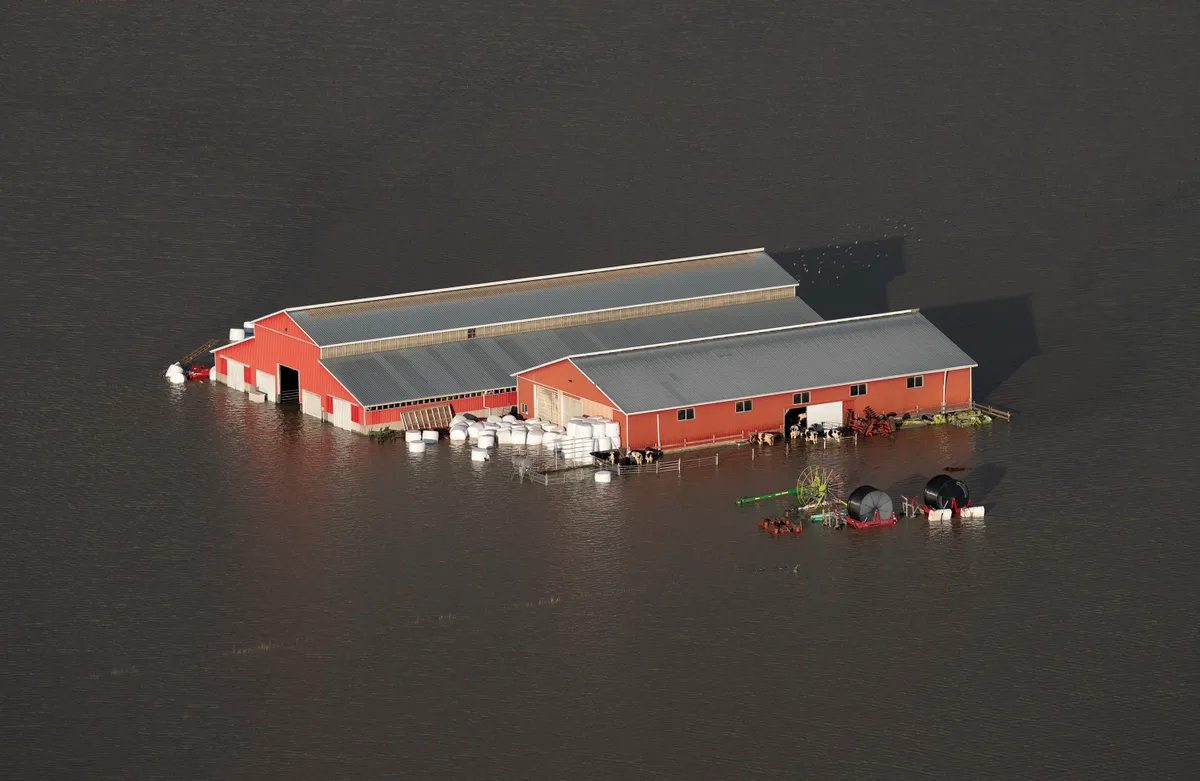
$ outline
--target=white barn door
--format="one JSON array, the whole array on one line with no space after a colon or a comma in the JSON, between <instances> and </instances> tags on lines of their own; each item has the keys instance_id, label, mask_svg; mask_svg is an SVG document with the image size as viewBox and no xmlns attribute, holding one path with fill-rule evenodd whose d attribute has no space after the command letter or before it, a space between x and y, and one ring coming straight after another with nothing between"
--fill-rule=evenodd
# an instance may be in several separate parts
<instances>
[{"instance_id":1,"label":"white barn door","mask_svg":"<svg viewBox=\"0 0 1200 781\"><path fill-rule=\"evenodd\" d=\"M266 394L268 400L273 403L277 402L276 383L276 379L274 375L259 369L256 373L256 388Z\"/></svg>"},{"instance_id":2,"label":"white barn door","mask_svg":"<svg viewBox=\"0 0 1200 781\"><path fill-rule=\"evenodd\" d=\"M807 405L807 421L809 428L818 425L839 426L843 425L843 402L832 402L823 404Z\"/></svg>"},{"instance_id":3,"label":"white barn door","mask_svg":"<svg viewBox=\"0 0 1200 781\"><path fill-rule=\"evenodd\" d=\"M332 421L335 426L349 430L352 430L351 409L351 402L333 396L333 410Z\"/></svg>"},{"instance_id":4,"label":"white barn door","mask_svg":"<svg viewBox=\"0 0 1200 781\"><path fill-rule=\"evenodd\" d=\"M301 404L303 413L320 419L324 418L321 400L321 395L310 391L302 391Z\"/></svg>"},{"instance_id":5,"label":"white barn door","mask_svg":"<svg viewBox=\"0 0 1200 781\"><path fill-rule=\"evenodd\" d=\"M245 371L246 365L233 360L227 360L227 367L226 382L232 388L239 391L245 391Z\"/></svg>"}]
</instances>

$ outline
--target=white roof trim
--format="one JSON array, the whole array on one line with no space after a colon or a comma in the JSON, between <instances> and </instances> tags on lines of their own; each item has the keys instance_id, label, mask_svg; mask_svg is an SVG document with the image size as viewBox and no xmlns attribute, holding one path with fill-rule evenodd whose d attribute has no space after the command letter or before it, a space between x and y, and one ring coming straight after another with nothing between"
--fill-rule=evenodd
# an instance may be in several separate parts
<instances>
[{"instance_id":1,"label":"white roof trim","mask_svg":"<svg viewBox=\"0 0 1200 781\"><path fill-rule=\"evenodd\" d=\"M703 337L698 337L673 341L569 355L522 370L509 376L517 376L565 360L571 360L618 353L639 351L695 343L721 340L725 339L769 333L802 329L853 322L887 318L916 313L920 310L915 308L890 312L789 325Z\"/></svg>"},{"instance_id":2,"label":"white roof trim","mask_svg":"<svg viewBox=\"0 0 1200 781\"><path fill-rule=\"evenodd\" d=\"M616 307L610 307L593 310L576 311L515 320L483 323L433 331L425 331L339 343L318 345L323 349L358 344L367 344L422 335L446 333L465 330L546 320L561 317L571 317L601 312L618 311L642 307L676 303L685 301L702 300L737 294L797 288L797 284L781 285L747 290L729 291L720 293L658 301L653 301ZM476 338L498 338L493 336L484 336ZM555 328L564 328L573 326L558 326Z\"/></svg>"},{"instance_id":3,"label":"white roof trim","mask_svg":"<svg viewBox=\"0 0 1200 781\"><path fill-rule=\"evenodd\" d=\"M946 373L959 370L976 368L979 364L974 363L967 365L944 368L940 368L883 377L856 380L851 382L822 386L757 394L749 396L741 396L713 401L695 402L690 402L684 405L657 409L645 410L627 413L631 417L636 415L653 414L669 411L747 400L755 400L770 396L775 396L806 391L813 391L827 388L888 381L913 376ZM869 397L869 390L868 396L856 397L865 399ZM816 406L811 404L807 406Z\"/></svg>"},{"instance_id":4,"label":"white roof trim","mask_svg":"<svg viewBox=\"0 0 1200 781\"><path fill-rule=\"evenodd\" d=\"M749 249L663 260L596 268L584 270L472 284L347 300L288 308L280 311L290 312L401 298L492 287L509 284L563 278L628 269L646 267L721 257L764 252L765 248Z\"/></svg>"}]
</instances>

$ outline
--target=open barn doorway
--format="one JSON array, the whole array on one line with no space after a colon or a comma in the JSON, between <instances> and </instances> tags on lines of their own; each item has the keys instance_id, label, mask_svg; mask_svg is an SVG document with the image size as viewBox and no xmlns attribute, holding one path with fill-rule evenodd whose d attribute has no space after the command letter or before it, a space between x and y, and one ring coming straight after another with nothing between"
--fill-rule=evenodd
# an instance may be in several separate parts
<instances>
[{"instance_id":1,"label":"open barn doorway","mask_svg":"<svg viewBox=\"0 0 1200 781\"><path fill-rule=\"evenodd\" d=\"M279 364L279 404L284 405L300 405L300 395L299 374L298 370Z\"/></svg>"},{"instance_id":2,"label":"open barn doorway","mask_svg":"<svg viewBox=\"0 0 1200 781\"><path fill-rule=\"evenodd\" d=\"M786 437L793 438L792 433L793 427L797 427L801 435L807 428L807 406L802 406L790 409L785 413L783 430Z\"/></svg>"}]
</instances>

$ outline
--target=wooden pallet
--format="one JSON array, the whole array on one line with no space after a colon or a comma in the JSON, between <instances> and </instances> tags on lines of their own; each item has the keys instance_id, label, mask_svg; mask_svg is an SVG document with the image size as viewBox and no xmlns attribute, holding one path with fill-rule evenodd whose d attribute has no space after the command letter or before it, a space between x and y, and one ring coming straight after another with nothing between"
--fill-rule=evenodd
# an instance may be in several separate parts
<instances>
[{"instance_id":1,"label":"wooden pallet","mask_svg":"<svg viewBox=\"0 0 1200 781\"><path fill-rule=\"evenodd\" d=\"M404 429L411 430L437 430L449 428L453 417L452 407L448 404L440 404L401 412Z\"/></svg>"}]
</instances>

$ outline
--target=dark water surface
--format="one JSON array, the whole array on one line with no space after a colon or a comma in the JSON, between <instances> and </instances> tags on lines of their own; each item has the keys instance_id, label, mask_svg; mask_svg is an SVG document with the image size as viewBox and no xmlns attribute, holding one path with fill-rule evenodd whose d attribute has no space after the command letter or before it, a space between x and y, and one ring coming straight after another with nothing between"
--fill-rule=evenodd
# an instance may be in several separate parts
<instances>
[{"instance_id":1,"label":"dark water surface","mask_svg":"<svg viewBox=\"0 0 1200 781\"><path fill-rule=\"evenodd\" d=\"M0 259L4 260L0 522L0 777L22 779L1192 778L1197 757L1197 517L1185 498L1197 473L1192 424L1173 417L1197 402L1196 248L1200 245L1200 7L1194 2L845 3L825 8L781 2L604 3L160 2L8 4L0 12ZM799 253L803 287L818 310L923 306L972 350L991 400L1020 411L1012 426L915 432L806 457L782 452L709 471L548 488L512 483L500 462L476 466L445 444L419 458L247 401L222 387L167 388L161 369L208 336L285 305L759 246L840 251ZM813 460L898 494L944 466L960 464L989 509L986 523L943 531L912 521L874 534L814 532L787 541L765 538L733 497L785 487Z\"/></svg>"}]
</instances>

